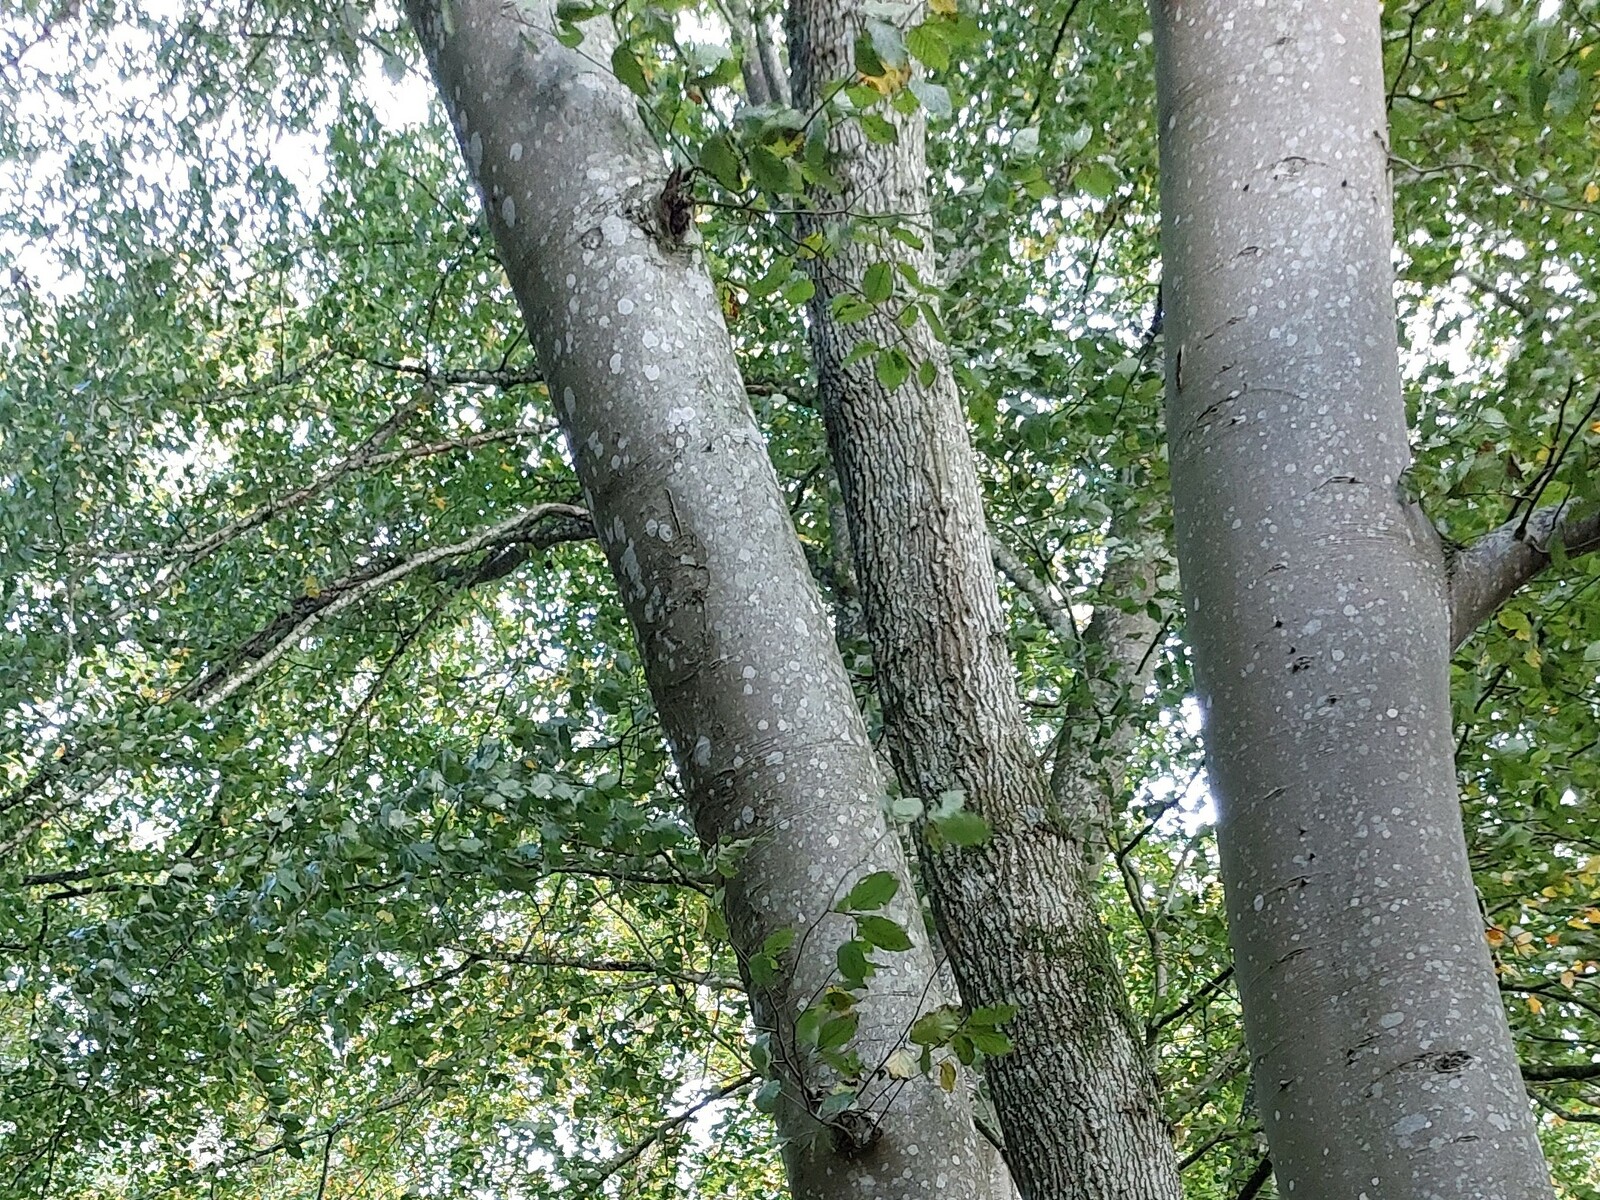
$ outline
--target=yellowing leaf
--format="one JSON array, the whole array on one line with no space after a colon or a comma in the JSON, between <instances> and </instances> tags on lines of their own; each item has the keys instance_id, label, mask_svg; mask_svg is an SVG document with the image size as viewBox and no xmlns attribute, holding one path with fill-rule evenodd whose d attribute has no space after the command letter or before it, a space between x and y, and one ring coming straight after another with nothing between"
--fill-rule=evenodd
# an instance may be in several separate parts
<instances>
[{"instance_id":1,"label":"yellowing leaf","mask_svg":"<svg viewBox=\"0 0 1600 1200\"><path fill-rule=\"evenodd\" d=\"M429 498L429 502L442 512L447 507L447 503L445 499L442 495L436 494Z\"/></svg>"},{"instance_id":2,"label":"yellowing leaf","mask_svg":"<svg viewBox=\"0 0 1600 1200\"><path fill-rule=\"evenodd\" d=\"M1570 989L1574 986L1576 979L1575 971L1567 970L1562 973L1560 977L1560 981L1563 987Z\"/></svg>"},{"instance_id":3,"label":"yellowing leaf","mask_svg":"<svg viewBox=\"0 0 1600 1200\"><path fill-rule=\"evenodd\" d=\"M1527 1007L1535 1014L1541 1013L1543 1008L1543 1002L1536 996L1527 996L1526 1001Z\"/></svg>"},{"instance_id":4,"label":"yellowing leaf","mask_svg":"<svg viewBox=\"0 0 1600 1200\"><path fill-rule=\"evenodd\" d=\"M1486 932L1486 938L1491 948L1499 949L1506 940L1506 934L1504 930L1497 926L1492 926Z\"/></svg>"},{"instance_id":5,"label":"yellowing leaf","mask_svg":"<svg viewBox=\"0 0 1600 1200\"><path fill-rule=\"evenodd\" d=\"M1586 203L1594 203L1600 200L1600 183L1591 182L1585 187L1583 195Z\"/></svg>"},{"instance_id":6,"label":"yellowing leaf","mask_svg":"<svg viewBox=\"0 0 1600 1200\"><path fill-rule=\"evenodd\" d=\"M303 586L304 594L310 598L317 598L321 592L320 581L315 575L309 574L303 579Z\"/></svg>"},{"instance_id":7,"label":"yellowing leaf","mask_svg":"<svg viewBox=\"0 0 1600 1200\"><path fill-rule=\"evenodd\" d=\"M861 82L877 91L880 95L888 96L900 90L911 78L910 66L898 67L886 66L882 75L860 75Z\"/></svg>"},{"instance_id":8,"label":"yellowing leaf","mask_svg":"<svg viewBox=\"0 0 1600 1200\"><path fill-rule=\"evenodd\" d=\"M885 1063L885 1069L889 1077L902 1080L911 1078L916 1074L919 1056L906 1047L901 1047L890 1054Z\"/></svg>"},{"instance_id":9,"label":"yellowing leaf","mask_svg":"<svg viewBox=\"0 0 1600 1200\"><path fill-rule=\"evenodd\" d=\"M939 1065L939 1074L938 1079L940 1087L947 1093L953 1092L957 1082L957 1068L955 1062L949 1059L945 1059Z\"/></svg>"},{"instance_id":10,"label":"yellowing leaf","mask_svg":"<svg viewBox=\"0 0 1600 1200\"><path fill-rule=\"evenodd\" d=\"M928 7L934 13L941 16L952 16L956 15L958 8L957 0L929 0Z\"/></svg>"}]
</instances>

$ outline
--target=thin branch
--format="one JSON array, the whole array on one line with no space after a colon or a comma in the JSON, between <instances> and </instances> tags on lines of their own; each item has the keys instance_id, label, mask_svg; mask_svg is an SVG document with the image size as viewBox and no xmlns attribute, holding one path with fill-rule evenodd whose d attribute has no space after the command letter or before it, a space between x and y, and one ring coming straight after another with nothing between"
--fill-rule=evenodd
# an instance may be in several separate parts
<instances>
[{"instance_id":1,"label":"thin branch","mask_svg":"<svg viewBox=\"0 0 1600 1200\"><path fill-rule=\"evenodd\" d=\"M1530 1088L1528 1094L1537 1104L1564 1120L1575 1123L1592 1124L1600 1124L1600 1112L1577 1113L1564 1108Z\"/></svg>"},{"instance_id":2,"label":"thin branch","mask_svg":"<svg viewBox=\"0 0 1600 1200\"><path fill-rule=\"evenodd\" d=\"M1160 1031L1167 1026L1184 1018L1205 1003L1225 985L1235 972L1231 964L1206 983L1181 1004L1149 1022L1146 1037L1147 1045L1153 1045Z\"/></svg>"},{"instance_id":3,"label":"thin branch","mask_svg":"<svg viewBox=\"0 0 1600 1200\"><path fill-rule=\"evenodd\" d=\"M1260 1161L1238 1194L1237 1200L1252 1200L1260 1193L1272 1176L1272 1167L1270 1157L1265 1155Z\"/></svg>"},{"instance_id":4,"label":"thin branch","mask_svg":"<svg viewBox=\"0 0 1600 1200\"><path fill-rule=\"evenodd\" d=\"M1025 598L1043 622L1057 637L1070 644L1079 638L1068 608L1055 601L1044 581L1034 574L1022 559L997 539L991 536L991 550L994 563Z\"/></svg>"},{"instance_id":5,"label":"thin branch","mask_svg":"<svg viewBox=\"0 0 1600 1200\"><path fill-rule=\"evenodd\" d=\"M1581 1081L1600 1079L1600 1061L1580 1064L1524 1064L1520 1066L1521 1075L1525 1082L1558 1082Z\"/></svg>"},{"instance_id":6,"label":"thin branch","mask_svg":"<svg viewBox=\"0 0 1600 1200\"><path fill-rule=\"evenodd\" d=\"M1523 586L1544 571L1551 561L1550 547L1558 537L1567 556L1576 556L1600 549L1600 508L1574 513L1565 503L1542 508L1527 516L1507 521L1452 557L1449 564L1449 589L1452 648L1459 647L1480 625Z\"/></svg>"},{"instance_id":7,"label":"thin branch","mask_svg":"<svg viewBox=\"0 0 1600 1200\"><path fill-rule=\"evenodd\" d=\"M752 1084L760 1076L752 1071L740 1076L709 1093L682 1112L661 1122L642 1138L596 1167L594 1175L590 1176L591 1187L597 1187L630 1163L663 1138L692 1119L703 1109L740 1091Z\"/></svg>"},{"instance_id":8,"label":"thin branch","mask_svg":"<svg viewBox=\"0 0 1600 1200\"><path fill-rule=\"evenodd\" d=\"M269 669L317 625L372 594L424 567L449 559L461 557L529 533L540 520L553 516L587 521L588 515L582 508L565 504L542 504L511 517L461 542L435 547L411 557L345 590L330 603L313 611L291 629L246 669L215 688L206 698L205 707L212 708L222 703Z\"/></svg>"},{"instance_id":9,"label":"thin branch","mask_svg":"<svg viewBox=\"0 0 1600 1200\"><path fill-rule=\"evenodd\" d=\"M648 961L608 959L586 959L517 952L489 951L464 947L450 947L468 956L468 962L458 969L463 970L472 962L483 962L600 974L644 974L693 986L732 991L743 991L743 985L737 980L709 972L673 971Z\"/></svg>"},{"instance_id":10,"label":"thin branch","mask_svg":"<svg viewBox=\"0 0 1600 1200\"><path fill-rule=\"evenodd\" d=\"M1036 94L1029 111L1029 121L1036 115L1041 104L1046 83L1052 77L1056 59L1070 23L1078 8L1081 0L1071 0L1059 24L1044 66L1035 88Z\"/></svg>"}]
</instances>

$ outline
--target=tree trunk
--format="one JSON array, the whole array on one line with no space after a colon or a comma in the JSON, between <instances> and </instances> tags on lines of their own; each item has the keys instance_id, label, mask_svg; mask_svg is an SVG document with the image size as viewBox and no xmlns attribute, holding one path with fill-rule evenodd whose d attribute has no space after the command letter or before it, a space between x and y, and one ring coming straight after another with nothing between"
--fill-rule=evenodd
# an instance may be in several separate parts
<instances>
[{"instance_id":1,"label":"tree trunk","mask_svg":"<svg viewBox=\"0 0 1600 1200\"><path fill-rule=\"evenodd\" d=\"M955 789L993 830L982 846L960 850L926 848L926 872L941 931L963 997L970 1005L1016 1004L1019 1013L1007 1028L1016 1048L985 1068L1005 1137L1007 1162L1022 1194L1034 1200L1164 1199L1180 1195L1175 1160L1154 1083L1083 868L1091 818L1058 809L1020 711L964 412L943 347L923 320L901 329L901 304L891 301L863 320L844 327L830 315L834 298L860 292L874 262L903 262L931 281L932 253L913 251L865 221L835 240L838 250L816 264L810 322L822 410L846 507L891 752L905 789L929 803ZM836 122L830 135L843 201L855 214L926 224L924 122L916 115L896 120L899 136L893 145L871 144L855 122ZM864 13L847 0L793 0L789 49L797 104L808 112L835 81L853 76L852 52ZM863 339L933 366L932 382L885 387L870 358L848 367L845 360ZM920 4L900 10L904 23L918 19ZM824 226L809 217L801 235Z\"/></svg>"},{"instance_id":2,"label":"tree trunk","mask_svg":"<svg viewBox=\"0 0 1600 1200\"><path fill-rule=\"evenodd\" d=\"M1552 1195L1493 977L1468 865L1455 784L1447 671L1451 640L1444 562L1432 527L1399 488L1409 457L1396 344L1379 7L1363 0L1284 0L1268 6L1154 0L1160 109L1170 445L1179 554L1219 828L1231 934L1259 1105L1280 1187L1297 1198L1531 1198Z\"/></svg>"},{"instance_id":3,"label":"tree trunk","mask_svg":"<svg viewBox=\"0 0 1600 1200\"><path fill-rule=\"evenodd\" d=\"M557 44L551 5L520 6L485 0L411 0L409 6L523 312L594 520L642 649L650 685L703 842L748 841L725 903L730 934L746 968L774 932L798 931L772 982L750 990L757 1024L768 1032L784 1092L776 1111L794 1194L800 1198L984 1196L989 1183L966 1101L923 1080L869 1079L855 1114L821 1124L813 1113L833 1081L796 1042L794 1019L836 976L834 955L851 926L829 908L861 876L882 869L901 881L889 913L915 940L869 981L853 1046L870 1067L903 1041L911 1022L938 997L933 963L899 843L882 816L875 760L738 373L713 287L698 256L675 241L661 203L667 173L626 89L607 71L604 23L591 21L578 51Z\"/></svg>"}]
</instances>

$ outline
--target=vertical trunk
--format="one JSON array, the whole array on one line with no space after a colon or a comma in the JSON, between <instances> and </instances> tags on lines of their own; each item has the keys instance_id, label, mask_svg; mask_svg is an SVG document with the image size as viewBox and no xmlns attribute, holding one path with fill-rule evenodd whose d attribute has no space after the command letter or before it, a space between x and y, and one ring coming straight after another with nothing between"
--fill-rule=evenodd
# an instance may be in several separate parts
<instances>
[{"instance_id":1,"label":"vertical trunk","mask_svg":"<svg viewBox=\"0 0 1600 1200\"><path fill-rule=\"evenodd\" d=\"M1180 1193L1170 1140L1109 946L1082 871L1086 824L1056 808L1018 703L965 416L942 346L922 321L902 330L896 302L845 328L830 316L833 298L860 291L868 268L876 262L905 262L927 280L934 271L931 253L912 251L863 222L816 269L811 329L824 417L846 507L891 752L906 789L927 801L957 789L993 829L990 840L971 850L928 851L926 876L962 997L973 1005L1012 1003L1020 1010L1008 1028L1016 1049L988 1064L987 1074L1007 1144L1006 1158L1022 1194L1034 1200L1175 1197ZM838 123L831 134L845 206L865 216L902 215L919 222L927 210L923 122L916 116L899 119L895 145L871 145L856 123ZM834 81L853 76L852 50L865 14L848 0L793 0L790 48L796 104L809 111ZM870 360L844 365L862 340L900 349L915 363L934 364L932 383L883 387ZM921 5L905 5L899 19L915 21Z\"/></svg>"},{"instance_id":2,"label":"vertical trunk","mask_svg":"<svg viewBox=\"0 0 1600 1200\"><path fill-rule=\"evenodd\" d=\"M1289 0L1254 6L1154 0L1160 109L1170 441L1179 552L1215 797L1233 946L1259 1105L1283 1193L1305 1198L1531 1198L1551 1195L1495 986L1468 869L1454 777L1447 667L1451 636L1443 565L1432 527L1398 490L1409 457L1396 349L1379 8L1366 0Z\"/></svg>"},{"instance_id":3,"label":"vertical trunk","mask_svg":"<svg viewBox=\"0 0 1600 1200\"><path fill-rule=\"evenodd\" d=\"M601 540L643 651L647 675L703 840L748 839L748 849L727 889L728 927L744 962L780 929L800 934L770 984L751 988L756 1020L770 1035L785 1088L777 1116L796 1197L985 1195L984 1161L965 1101L923 1081L869 1080L856 1114L822 1124L813 1114L831 1081L795 1043L794 1018L835 977L834 950L849 932L828 908L858 877L885 869L902 881L891 913L917 940L870 981L854 1045L869 1067L899 1043L935 988L934 968L897 841L881 814L874 757L747 401L711 284L701 263L662 227L663 161L643 130L632 97L608 72L600 22L576 52L556 43L550 4L519 6L489 0L411 0L409 9L471 169L552 395Z\"/></svg>"}]
</instances>

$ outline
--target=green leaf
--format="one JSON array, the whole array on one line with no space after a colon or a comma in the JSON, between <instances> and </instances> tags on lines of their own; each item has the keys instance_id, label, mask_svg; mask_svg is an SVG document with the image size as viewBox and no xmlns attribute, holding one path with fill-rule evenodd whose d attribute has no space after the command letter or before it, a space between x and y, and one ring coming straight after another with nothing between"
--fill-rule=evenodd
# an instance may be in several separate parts
<instances>
[{"instance_id":1,"label":"green leaf","mask_svg":"<svg viewBox=\"0 0 1600 1200\"><path fill-rule=\"evenodd\" d=\"M819 1120L827 1121L838 1116L851 1108L855 1103L857 1096L856 1092L851 1089L829 1093L818 1106L816 1115Z\"/></svg>"},{"instance_id":2,"label":"green leaf","mask_svg":"<svg viewBox=\"0 0 1600 1200\"><path fill-rule=\"evenodd\" d=\"M906 930L898 923L888 918L874 915L857 917L856 924L860 936L873 946L890 951L904 951L911 949L912 943Z\"/></svg>"},{"instance_id":3,"label":"green leaf","mask_svg":"<svg viewBox=\"0 0 1600 1200\"><path fill-rule=\"evenodd\" d=\"M780 1079L774 1078L764 1081L753 1097L754 1107L760 1112L769 1114L774 1111L781 1095L783 1085Z\"/></svg>"},{"instance_id":4,"label":"green leaf","mask_svg":"<svg viewBox=\"0 0 1600 1200\"><path fill-rule=\"evenodd\" d=\"M1080 189L1095 199L1104 200L1115 192L1119 183L1117 172L1110 166L1102 162L1093 162L1087 164L1073 176L1073 180Z\"/></svg>"},{"instance_id":5,"label":"green leaf","mask_svg":"<svg viewBox=\"0 0 1600 1200\"><path fill-rule=\"evenodd\" d=\"M783 196L792 190L789 165L765 147L757 145L750 148L749 157L751 175L757 186L770 193Z\"/></svg>"},{"instance_id":6,"label":"green leaf","mask_svg":"<svg viewBox=\"0 0 1600 1200\"><path fill-rule=\"evenodd\" d=\"M945 22L933 18L913 27L905 34L905 45L908 52L930 70L941 71L949 67L951 59L950 46L945 29Z\"/></svg>"},{"instance_id":7,"label":"green leaf","mask_svg":"<svg viewBox=\"0 0 1600 1200\"><path fill-rule=\"evenodd\" d=\"M906 354L897 347L890 347L879 353L874 363L874 373L879 384L887 390L892 391L898 388L904 383L911 373L911 363Z\"/></svg>"},{"instance_id":8,"label":"green leaf","mask_svg":"<svg viewBox=\"0 0 1600 1200\"><path fill-rule=\"evenodd\" d=\"M1016 1005L1008 1003L977 1007L967 1017L969 1024L992 1027L1004 1024L1015 1018L1019 1010Z\"/></svg>"},{"instance_id":9,"label":"green leaf","mask_svg":"<svg viewBox=\"0 0 1600 1200\"><path fill-rule=\"evenodd\" d=\"M566 22L576 22L592 18L607 11L604 5L590 2L586 0L559 0L555 14L558 20Z\"/></svg>"},{"instance_id":10,"label":"green leaf","mask_svg":"<svg viewBox=\"0 0 1600 1200\"><path fill-rule=\"evenodd\" d=\"M766 938L762 945L762 953L776 957L781 954L792 946L796 939L796 931L791 927L786 927L775 931Z\"/></svg>"},{"instance_id":11,"label":"green leaf","mask_svg":"<svg viewBox=\"0 0 1600 1200\"><path fill-rule=\"evenodd\" d=\"M848 1043L855 1034L859 1021L859 1014L852 1012L829 1020L822 1025L819 1031L817 1045L818 1050L838 1049Z\"/></svg>"},{"instance_id":12,"label":"green leaf","mask_svg":"<svg viewBox=\"0 0 1600 1200\"><path fill-rule=\"evenodd\" d=\"M841 944L836 953L836 962L841 976L848 987L860 988L874 968L867 956L868 944L859 940L851 939Z\"/></svg>"},{"instance_id":13,"label":"green leaf","mask_svg":"<svg viewBox=\"0 0 1600 1200\"><path fill-rule=\"evenodd\" d=\"M991 1057L997 1057L1007 1053L1013 1048L1013 1044L1008 1036L992 1029L968 1028L966 1035L976 1049Z\"/></svg>"},{"instance_id":14,"label":"green leaf","mask_svg":"<svg viewBox=\"0 0 1600 1200\"><path fill-rule=\"evenodd\" d=\"M933 823L945 842L955 847L971 847L983 844L990 836L991 831L987 822L975 813L960 811Z\"/></svg>"},{"instance_id":15,"label":"green leaf","mask_svg":"<svg viewBox=\"0 0 1600 1200\"><path fill-rule=\"evenodd\" d=\"M812 280L804 275L798 275L782 289L782 297L791 305L798 306L806 304L815 293L816 289Z\"/></svg>"},{"instance_id":16,"label":"green leaf","mask_svg":"<svg viewBox=\"0 0 1600 1200\"><path fill-rule=\"evenodd\" d=\"M742 186L739 159L727 135L719 133L709 138L701 148L698 164L720 184L731 191L739 191Z\"/></svg>"},{"instance_id":17,"label":"green leaf","mask_svg":"<svg viewBox=\"0 0 1600 1200\"><path fill-rule=\"evenodd\" d=\"M859 118L863 131L870 142L877 144L894 144L898 142L898 131L892 122L875 112L863 112Z\"/></svg>"},{"instance_id":18,"label":"green leaf","mask_svg":"<svg viewBox=\"0 0 1600 1200\"><path fill-rule=\"evenodd\" d=\"M943 1006L920 1016L912 1025L909 1031L909 1039L916 1045L935 1047L946 1044L961 1026L960 1014L951 1006Z\"/></svg>"},{"instance_id":19,"label":"green leaf","mask_svg":"<svg viewBox=\"0 0 1600 1200\"><path fill-rule=\"evenodd\" d=\"M611 64L616 77L633 92L641 97L649 94L650 87L642 66L625 42L616 46L611 55Z\"/></svg>"},{"instance_id":20,"label":"green leaf","mask_svg":"<svg viewBox=\"0 0 1600 1200\"><path fill-rule=\"evenodd\" d=\"M868 911L884 907L896 894L900 883L893 873L887 870L874 872L864 877L853 886L840 903L838 911L850 912Z\"/></svg>"},{"instance_id":21,"label":"green leaf","mask_svg":"<svg viewBox=\"0 0 1600 1200\"><path fill-rule=\"evenodd\" d=\"M892 295L894 286L894 274L891 265L885 262L877 262L870 265L864 273L862 283L862 295L869 304L881 304Z\"/></svg>"}]
</instances>

